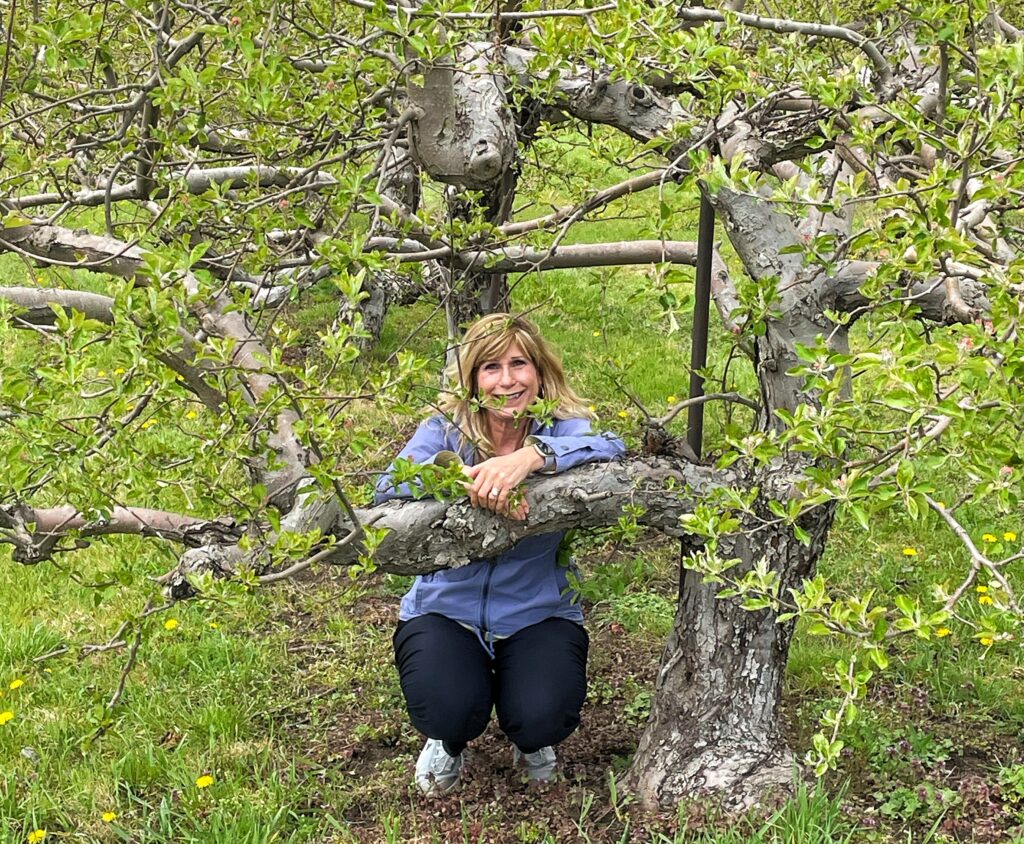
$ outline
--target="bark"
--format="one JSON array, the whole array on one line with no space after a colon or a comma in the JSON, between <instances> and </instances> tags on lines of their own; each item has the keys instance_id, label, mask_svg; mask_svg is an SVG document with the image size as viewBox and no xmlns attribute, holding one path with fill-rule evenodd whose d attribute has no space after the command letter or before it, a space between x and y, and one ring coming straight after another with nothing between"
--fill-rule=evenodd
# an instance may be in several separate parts
<instances>
[{"instance_id":1,"label":"bark","mask_svg":"<svg viewBox=\"0 0 1024 844\"><path fill-rule=\"evenodd\" d=\"M0 505L0 527L5 535L4 541L13 546L12 558L17 562L31 565L49 559L58 548L69 540L69 533L74 531L76 547L83 547L82 540L92 537L118 534L161 538L194 547L237 542L242 533L231 520L210 520L144 508L114 507L107 519L89 518L71 506L35 508L20 504Z\"/></svg>"},{"instance_id":2,"label":"bark","mask_svg":"<svg viewBox=\"0 0 1024 844\"><path fill-rule=\"evenodd\" d=\"M503 78L494 72L495 57L492 45L470 44L460 50L455 65L436 65L423 68L423 85L410 83L407 88L409 99L419 111L411 123L410 137L414 154L423 168L437 180L475 190L493 189L508 170L514 166L517 156L516 135L506 100Z\"/></svg>"},{"instance_id":3,"label":"bark","mask_svg":"<svg viewBox=\"0 0 1024 844\"><path fill-rule=\"evenodd\" d=\"M689 116L675 99L660 95L652 86L612 79L607 73L594 72L584 67L564 69L556 80L553 99L546 104L587 122L610 125L638 140L645 142L669 137L671 128L686 121ZM521 48L509 48L505 53L506 64L523 86L528 88L534 81L529 66L537 53Z\"/></svg>"},{"instance_id":4,"label":"bark","mask_svg":"<svg viewBox=\"0 0 1024 844\"><path fill-rule=\"evenodd\" d=\"M304 190L325 190L336 186L335 179L323 173L310 173L299 168L285 168L241 165L237 166L169 171L164 177L171 183L178 183L186 193L201 194L218 184L233 189L278 187L285 188L301 185ZM10 207L21 210L43 206L68 203L84 207L99 207L106 203L149 198L164 198L170 194L170 188L152 186L152 178L148 176L149 190L138 183L113 184L101 189L86 189L72 193L48 192L4 199Z\"/></svg>"},{"instance_id":5,"label":"bark","mask_svg":"<svg viewBox=\"0 0 1024 844\"><path fill-rule=\"evenodd\" d=\"M14 318L15 323L30 326L53 326L56 321L55 306L80 312L88 318L106 324L113 323L113 299L104 295L72 290L52 290L24 287L2 287L0 291L0 299L8 301L22 309Z\"/></svg>"},{"instance_id":6,"label":"bark","mask_svg":"<svg viewBox=\"0 0 1024 844\"><path fill-rule=\"evenodd\" d=\"M676 537L686 536L680 520L716 488L737 482L738 474L677 459L651 456L610 464L592 464L552 476L539 476L526 485L531 517L525 522L516 522L470 506L465 499L449 502L430 499L418 501L396 500L354 512L359 524L389 531L372 556L377 569L394 574L417 575L462 566L474 559L491 557L508 550L525 537L573 528L605 526L617 522L626 503L643 508L636 522ZM162 579L172 598L181 599L192 594L188 578L205 570L226 577L243 565L263 571L266 562L262 554L245 554L237 547L216 543L184 553L177 567ZM282 531L306 532L315 528L323 534L358 535L349 519L341 515L335 499L310 492L281 523ZM354 541L316 555L319 564L352 565L366 551L360 542Z\"/></svg>"},{"instance_id":7,"label":"bark","mask_svg":"<svg viewBox=\"0 0 1024 844\"><path fill-rule=\"evenodd\" d=\"M677 613L657 677L652 712L625 783L647 808L660 808L694 796L709 796L730 812L741 812L775 794L789 793L799 774L799 764L784 738L780 715L784 673L795 623L778 624L774 610L744 611L732 600L718 599L716 585L703 583L701 575L692 570L682 573ZM821 507L802 521L813 540L805 547L786 528L747 525L747 532L720 546L720 556L742 560L733 572L742 573L764 558L780 577L780 593L799 587L803 578L812 576L834 514L831 507ZM780 481L790 478L796 466L784 464L775 470Z\"/></svg>"},{"instance_id":8,"label":"bark","mask_svg":"<svg viewBox=\"0 0 1024 844\"><path fill-rule=\"evenodd\" d=\"M717 599L718 585L703 583L700 575L688 570L682 577L676 620L664 651L649 721L625 782L645 806L658 809L701 794L713 795L729 811L742 811L793 785L798 765L785 740L780 721L782 683L793 630L792 623L779 625L776 610L745 611L735 599ZM808 273L799 254L784 254L782 250L801 242L797 225L757 198L722 188L709 197L748 273L757 281L777 283L779 318L767 320L765 334L754 339L754 359L762 396L759 426L764 429L780 426L774 410L815 402L817 397L804 391L801 381L786 374L797 362L796 343L811 344L818 334L831 334L836 348L845 348L846 333L824 323L814 275ZM802 525L812 539L806 547L796 539L790 527L773 523L768 501L785 501L799 494L794 483L810 460L802 455L787 455L777 464L741 484L759 489L754 508L760 519L747 518L742 531L719 542L718 557L740 561L733 573L742 574L760 563L777 573L782 595L813 575L832 521L833 507L819 507L804 517Z\"/></svg>"},{"instance_id":9,"label":"bark","mask_svg":"<svg viewBox=\"0 0 1024 844\"><path fill-rule=\"evenodd\" d=\"M506 222L511 211L519 169L517 129L505 94L506 78L495 71L506 49L500 45L477 41L459 48L455 65L442 64L424 67L422 86L409 82L407 93L418 112L409 129L413 153L426 172L435 180L484 193L479 199L456 194L449 198L449 212L455 219L472 220L476 208L483 208L483 219L494 226ZM466 324L483 314L507 307L507 286L502 273L465 267L460 275L451 277L444 293L447 318L451 326Z\"/></svg>"},{"instance_id":10,"label":"bark","mask_svg":"<svg viewBox=\"0 0 1024 844\"><path fill-rule=\"evenodd\" d=\"M466 250L454 253L447 249L443 250L450 262L462 271L530 272L558 269L664 263L695 265L697 244L689 241L637 240L623 242L559 245L549 249L517 246L493 247ZM406 252L391 252L400 256L400 260L421 261L430 253L416 248ZM728 273L719 256L716 269L722 273ZM411 243L405 242L400 248L408 248Z\"/></svg>"},{"instance_id":11,"label":"bark","mask_svg":"<svg viewBox=\"0 0 1024 844\"><path fill-rule=\"evenodd\" d=\"M378 568L392 573L417 574L463 565L471 560L503 553L528 536L579 527L596 527L615 523L628 502L645 509L638 522L677 537L686 535L679 522L683 515L691 512L701 497L735 479L735 474L668 458L646 457L618 463L588 465L555 476L539 477L526 485L531 514L526 522L515 522L471 506L466 502L389 502L358 514L361 522L390 530L373 557ZM329 560L337 565L354 562L360 548L348 546Z\"/></svg>"}]
</instances>

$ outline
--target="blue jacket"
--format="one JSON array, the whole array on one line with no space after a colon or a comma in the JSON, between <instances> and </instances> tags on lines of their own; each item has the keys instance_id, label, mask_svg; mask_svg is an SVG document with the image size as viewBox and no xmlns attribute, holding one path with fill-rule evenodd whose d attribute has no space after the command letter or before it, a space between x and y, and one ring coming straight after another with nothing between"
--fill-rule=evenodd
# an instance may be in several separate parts
<instances>
[{"instance_id":1,"label":"blue jacket","mask_svg":"<svg viewBox=\"0 0 1024 844\"><path fill-rule=\"evenodd\" d=\"M526 627L555 616L582 623L582 612L575 592L569 588L566 568L557 564L557 553L564 531L526 537L508 551L490 559L475 560L464 566L419 576L401 602L400 619L405 620L429 613L438 613L478 632L483 643L509 636ZM585 463L618 459L626 452L623 442L612 433L592 434L588 419L573 418L542 426L534 420L531 435L551 448L554 455L553 464L545 467L547 471L560 472ZM459 447L457 430L442 416L434 416L423 422L399 455L418 463L431 463L439 451L457 451L468 466L476 462L472 447ZM413 497L407 485L393 486L390 476L393 464L377 483L376 504L394 498Z\"/></svg>"}]
</instances>

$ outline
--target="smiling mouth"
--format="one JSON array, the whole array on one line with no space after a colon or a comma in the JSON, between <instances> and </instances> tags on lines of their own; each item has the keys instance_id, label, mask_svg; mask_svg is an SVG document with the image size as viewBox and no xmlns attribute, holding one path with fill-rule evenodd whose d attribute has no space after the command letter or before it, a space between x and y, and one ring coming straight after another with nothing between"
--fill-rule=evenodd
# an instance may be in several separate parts
<instances>
[{"instance_id":1,"label":"smiling mouth","mask_svg":"<svg viewBox=\"0 0 1024 844\"><path fill-rule=\"evenodd\" d=\"M498 399L507 403L516 402L525 394L525 390L510 394L505 394L498 396Z\"/></svg>"}]
</instances>

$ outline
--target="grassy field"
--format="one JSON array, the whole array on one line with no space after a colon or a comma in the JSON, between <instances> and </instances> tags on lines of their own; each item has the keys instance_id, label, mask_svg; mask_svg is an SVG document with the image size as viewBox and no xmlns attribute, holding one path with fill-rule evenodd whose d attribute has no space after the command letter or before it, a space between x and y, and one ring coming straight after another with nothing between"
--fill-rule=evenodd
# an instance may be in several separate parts
<instances>
[{"instance_id":1,"label":"grassy field","mask_svg":"<svg viewBox=\"0 0 1024 844\"><path fill-rule=\"evenodd\" d=\"M664 815L643 814L617 786L646 719L662 642L673 615L677 550L656 536L625 546L594 537L582 558L592 647L590 687L582 727L560 750L566 780L542 792L528 790L512 771L510 746L493 727L474 746L464 788L446 800L424 801L411 785L412 764L422 740L408 724L390 654L390 634L406 579L379 575L353 580L345 572L321 571L272 589L182 604L147 618L134 669L112 714L106 705L122 680L126 648L80 656L81 645L105 641L159 591L145 579L167 569L172 556L149 541L126 539L94 545L69 559L24 568L0 553L0 842L45 841L92 842L648 842L653 843L1011 841L1024 818L1024 666L1017 645L984 649L956 624L941 641L901 641L891 670L875 681L851 729L839 772L800 786L794 800L737 821L718 818L714 806L696 803ZM515 305L531 313L564 353L567 369L597 409L602 424L634 441L641 410L620 391L624 385L643 407L656 414L687 390L689 318L682 284L658 290L648 269L554 272L515 279ZM841 513L821 568L838 588L920 596L964 568L963 552L933 521L912 522L894 510L872 521L867 531ZM827 678L834 662L848 651L845 642L800 631L794 641L788 673L786 716L792 743L805 750L820 714L840 697ZM391 353L433 310L425 302L393 313L370 365ZM625 204L611 211L620 217L579 232L582 239L652 236ZM324 287L290 317L304 329L328 326L334 313L332 292ZM982 501L962 513L971 533L1024 532L1024 524L999 521ZM444 346L443 319L434 317L408 343L415 353L439 361ZM712 452L725 432L749 426L749 416L710 408L706 436ZM6 363L32 359L33 343L0 327ZM414 421L382 417L376 427L393 433L379 453L391 454ZM728 343L714 331L709 367L721 378L729 355ZM673 221L676 238L692 237L697 215L692 206ZM750 366L737 360L729 365L726 385L750 385ZM146 432L152 449L178 446L174 433ZM116 351L92 350L95 366L115 371ZM24 283L22 264L3 262L4 283ZM677 307L666 313L664 289L673 291ZM581 155L577 175L589 177Z\"/></svg>"}]
</instances>

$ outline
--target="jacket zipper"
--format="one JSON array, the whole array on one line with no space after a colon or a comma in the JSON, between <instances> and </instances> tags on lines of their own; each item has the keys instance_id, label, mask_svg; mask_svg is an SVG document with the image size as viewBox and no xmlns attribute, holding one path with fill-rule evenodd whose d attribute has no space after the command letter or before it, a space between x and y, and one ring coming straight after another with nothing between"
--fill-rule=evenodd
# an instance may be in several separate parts
<instances>
[{"instance_id":1,"label":"jacket zipper","mask_svg":"<svg viewBox=\"0 0 1024 844\"><path fill-rule=\"evenodd\" d=\"M488 561L488 567L483 586L480 613L480 628L481 632L484 636L485 642L489 642L491 638L491 634L486 625L487 617L487 609L489 598L490 583L497 560L493 558Z\"/></svg>"}]
</instances>

